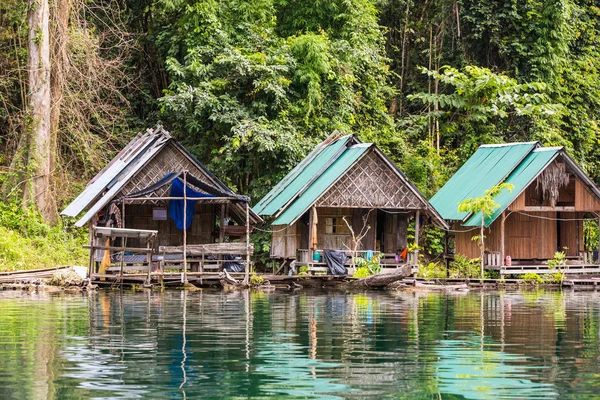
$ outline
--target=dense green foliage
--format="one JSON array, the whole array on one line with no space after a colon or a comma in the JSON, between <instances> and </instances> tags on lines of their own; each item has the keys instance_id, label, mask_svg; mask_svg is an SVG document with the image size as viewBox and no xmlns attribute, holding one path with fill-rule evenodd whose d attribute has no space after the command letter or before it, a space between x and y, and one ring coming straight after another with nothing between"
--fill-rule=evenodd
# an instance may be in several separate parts
<instances>
[{"instance_id":1,"label":"dense green foliage","mask_svg":"<svg viewBox=\"0 0 600 400\"><path fill-rule=\"evenodd\" d=\"M318 142L335 130L356 134L381 146L428 197L432 195L481 143L538 140L547 145L564 145L592 178L600 182L600 75L597 64L600 57L600 2L593 0L443 0L436 2L413 0L132 0L110 2L75 1L69 21L68 60L62 108L56 171L58 206L73 197L77 188L137 130L161 122L228 185L256 201ZM7 176L22 173L14 159L26 126L26 111L27 5L22 1L7 0L0 5L0 180L5 198L14 188ZM441 235L431 230L424 238L426 251L435 255L441 251ZM591 225L585 235L597 235Z\"/></svg>"},{"instance_id":2,"label":"dense green foliage","mask_svg":"<svg viewBox=\"0 0 600 400\"><path fill-rule=\"evenodd\" d=\"M49 268L67 265L87 265L87 253L82 246L87 243L87 235L82 230L71 231L61 224L53 227L44 224L39 213L30 209L24 209L16 203L2 203L0 207L0 271L9 271L40 268Z\"/></svg>"}]
</instances>

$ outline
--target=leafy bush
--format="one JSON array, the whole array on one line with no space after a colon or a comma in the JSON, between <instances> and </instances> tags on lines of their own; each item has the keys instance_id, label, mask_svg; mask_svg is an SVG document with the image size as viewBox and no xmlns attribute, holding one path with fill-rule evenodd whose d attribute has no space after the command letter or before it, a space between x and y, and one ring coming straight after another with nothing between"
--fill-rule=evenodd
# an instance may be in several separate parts
<instances>
[{"instance_id":1,"label":"leafy bush","mask_svg":"<svg viewBox=\"0 0 600 400\"><path fill-rule=\"evenodd\" d=\"M480 270L479 259L469 259L463 255L457 254L454 259L450 265L450 277L455 278L480 278Z\"/></svg>"},{"instance_id":2,"label":"leafy bush","mask_svg":"<svg viewBox=\"0 0 600 400\"><path fill-rule=\"evenodd\" d=\"M250 282L251 286L259 286L263 284L264 282L264 278L261 276L257 275L255 271L252 271L249 278L250 278Z\"/></svg>"},{"instance_id":3,"label":"leafy bush","mask_svg":"<svg viewBox=\"0 0 600 400\"><path fill-rule=\"evenodd\" d=\"M369 273L369 275L373 275L377 274L381 272L381 267L379 264L379 256L375 256L370 259L372 260L367 260L361 257L357 257L353 260L358 269L362 268L366 268Z\"/></svg>"},{"instance_id":4,"label":"leafy bush","mask_svg":"<svg viewBox=\"0 0 600 400\"><path fill-rule=\"evenodd\" d=\"M356 271L353 276L356 278L361 278L359 279L365 278L372 275L367 267L360 267L356 269Z\"/></svg>"},{"instance_id":5,"label":"leafy bush","mask_svg":"<svg viewBox=\"0 0 600 400\"><path fill-rule=\"evenodd\" d=\"M446 272L445 265L441 263L431 262L426 265L420 265L417 276L421 278L427 279L444 278L446 277Z\"/></svg>"},{"instance_id":6,"label":"leafy bush","mask_svg":"<svg viewBox=\"0 0 600 400\"><path fill-rule=\"evenodd\" d=\"M541 276L536 273L527 273L523 275L522 279L523 281L528 283L537 284L544 283L544 279Z\"/></svg>"}]
</instances>

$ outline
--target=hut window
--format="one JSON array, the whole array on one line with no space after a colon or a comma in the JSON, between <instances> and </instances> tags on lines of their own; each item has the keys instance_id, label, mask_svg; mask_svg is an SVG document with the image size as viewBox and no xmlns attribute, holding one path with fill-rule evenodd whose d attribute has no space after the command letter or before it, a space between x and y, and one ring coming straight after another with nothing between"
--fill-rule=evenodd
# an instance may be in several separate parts
<instances>
[{"instance_id":1,"label":"hut window","mask_svg":"<svg viewBox=\"0 0 600 400\"><path fill-rule=\"evenodd\" d=\"M165 208L153 208L153 220L158 221L162 221L167 220L167 209Z\"/></svg>"},{"instance_id":2,"label":"hut window","mask_svg":"<svg viewBox=\"0 0 600 400\"><path fill-rule=\"evenodd\" d=\"M349 230L348 227L342 218L336 218L330 217L325 219L326 230L326 234L349 234Z\"/></svg>"}]
</instances>

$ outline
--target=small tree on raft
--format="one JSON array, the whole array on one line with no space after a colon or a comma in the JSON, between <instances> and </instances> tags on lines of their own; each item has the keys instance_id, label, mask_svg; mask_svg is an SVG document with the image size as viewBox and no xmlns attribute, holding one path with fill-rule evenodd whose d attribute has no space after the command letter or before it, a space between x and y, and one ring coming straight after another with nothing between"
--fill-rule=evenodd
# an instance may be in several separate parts
<instances>
[{"instance_id":1,"label":"small tree on raft","mask_svg":"<svg viewBox=\"0 0 600 400\"><path fill-rule=\"evenodd\" d=\"M507 189L509 193L513 190L514 186L508 183L502 183L492 187L484 192L483 196L466 199L458 204L458 212L468 212L474 214L481 214L481 218L480 235L472 238L478 242L480 249L481 271L481 277L483 280L484 274L484 255L485 249L484 238L485 218L490 218L500 205L494 200L497 196L501 194L502 190Z\"/></svg>"}]
</instances>

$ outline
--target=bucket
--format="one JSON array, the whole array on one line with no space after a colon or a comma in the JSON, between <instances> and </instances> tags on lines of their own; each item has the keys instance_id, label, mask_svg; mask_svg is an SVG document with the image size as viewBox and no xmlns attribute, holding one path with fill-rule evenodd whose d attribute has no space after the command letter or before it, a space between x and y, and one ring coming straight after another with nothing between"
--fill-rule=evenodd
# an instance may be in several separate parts
<instances>
[{"instance_id":1,"label":"bucket","mask_svg":"<svg viewBox=\"0 0 600 400\"><path fill-rule=\"evenodd\" d=\"M313 261L320 262L321 258L321 254L318 252L318 248L317 250L316 248L313 254Z\"/></svg>"}]
</instances>

